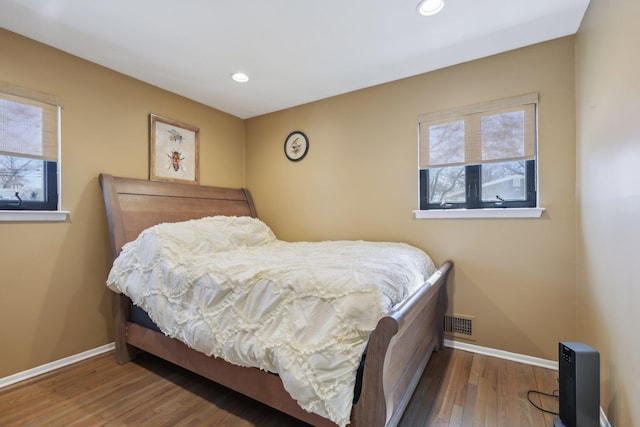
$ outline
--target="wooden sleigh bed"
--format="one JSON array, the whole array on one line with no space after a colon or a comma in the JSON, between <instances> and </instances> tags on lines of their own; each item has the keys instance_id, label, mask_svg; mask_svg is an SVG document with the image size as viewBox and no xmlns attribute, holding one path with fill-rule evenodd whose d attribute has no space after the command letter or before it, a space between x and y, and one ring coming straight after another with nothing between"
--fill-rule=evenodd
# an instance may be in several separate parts
<instances>
[{"instance_id":1,"label":"wooden sleigh bed","mask_svg":"<svg viewBox=\"0 0 640 427\"><path fill-rule=\"evenodd\" d=\"M380 320L369 339L366 357L361 374L361 390L357 402L353 404L350 425L360 427L393 426L398 424L433 351L443 347L443 320L447 302L445 285L452 263L446 260L419 290ZM217 215L258 217L249 193L245 190L202 186L116 177L101 173L100 178L107 214L113 259L117 257L125 243L135 240L144 229L163 222L177 222ZM316 426L336 426L330 420L302 409L284 388L278 376L255 368L240 367L220 359L207 356L188 347L180 341L132 322L130 318L131 302L124 294L113 293L113 310L115 321L116 360L119 364L133 360L139 350L153 354L301 420Z\"/></svg>"}]
</instances>

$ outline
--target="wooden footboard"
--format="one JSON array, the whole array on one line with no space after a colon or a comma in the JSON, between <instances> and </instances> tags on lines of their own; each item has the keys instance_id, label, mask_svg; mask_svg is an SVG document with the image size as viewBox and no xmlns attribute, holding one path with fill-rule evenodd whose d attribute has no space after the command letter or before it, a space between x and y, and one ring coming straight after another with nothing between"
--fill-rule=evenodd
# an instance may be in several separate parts
<instances>
[{"instance_id":1,"label":"wooden footboard","mask_svg":"<svg viewBox=\"0 0 640 427\"><path fill-rule=\"evenodd\" d=\"M446 260L424 286L392 312L380 320L370 338L363 373L361 394L352 411L351 424L360 427L377 427L397 425L432 353L443 346L443 320L447 302L445 285L452 263ZM100 178L107 211L113 258L117 257L124 244L135 239L142 230L158 223L180 221L214 215L257 216L249 192L242 189L231 189L121 178L102 174ZM278 376L253 368L242 368L192 350L179 341L129 322L129 299L123 295L113 294L113 307L115 322L116 359L121 364L133 359L138 348L154 354L315 426L335 426L331 421L303 410L286 392Z\"/></svg>"},{"instance_id":2,"label":"wooden footboard","mask_svg":"<svg viewBox=\"0 0 640 427\"><path fill-rule=\"evenodd\" d=\"M393 312L381 319L370 339L363 376L362 393L359 401L354 407L352 422L357 426L394 426L398 424L433 351L443 347L443 320L447 305L446 282L449 271L452 267L452 262L446 260L429 280L430 286L423 287Z\"/></svg>"}]
</instances>

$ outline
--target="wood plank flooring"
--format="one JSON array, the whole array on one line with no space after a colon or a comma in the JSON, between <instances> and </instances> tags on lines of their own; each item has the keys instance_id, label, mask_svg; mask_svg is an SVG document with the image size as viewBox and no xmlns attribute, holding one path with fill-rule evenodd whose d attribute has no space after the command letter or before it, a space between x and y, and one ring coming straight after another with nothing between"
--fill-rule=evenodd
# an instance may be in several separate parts
<instances>
[{"instance_id":1,"label":"wood plank flooring","mask_svg":"<svg viewBox=\"0 0 640 427\"><path fill-rule=\"evenodd\" d=\"M112 353L108 353L0 390L0 426L143 426L162 427L166 426L297 427L305 424L196 375L149 355L142 355L133 363L118 366ZM536 409L527 399L527 390L534 390L550 393L557 389L556 371L457 350L445 349L434 354L399 426L485 426L489 427L552 426L554 416ZM539 407L558 412L558 398L531 395L532 399Z\"/></svg>"}]
</instances>

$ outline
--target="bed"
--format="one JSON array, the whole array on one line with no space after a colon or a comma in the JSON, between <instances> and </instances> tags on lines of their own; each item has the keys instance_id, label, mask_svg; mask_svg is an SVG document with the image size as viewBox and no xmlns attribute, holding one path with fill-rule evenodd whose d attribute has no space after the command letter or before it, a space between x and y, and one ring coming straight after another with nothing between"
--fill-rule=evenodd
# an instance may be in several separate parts
<instances>
[{"instance_id":1,"label":"bed","mask_svg":"<svg viewBox=\"0 0 640 427\"><path fill-rule=\"evenodd\" d=\"M348 403L350 408L349 426L397 426L432 353L443 347L443 321L447 303L445 285L453 262L445 261L436 270L416 291L380 318L368 338L357 376L355 398ZM142 180L101 174L99 178L104 197L113 259L118 258L124 245L137 239L143 231L162 223L175 223L202 218L219 216L257 218L257 213L248 190ZM115 325L116 361L123 364L134 359L139 351L148 352L187 369L310 424L317 426L336 426L335 422L328 418L302 408L286 389L280 376L257 368L243 367L197 351L177 339L168 336L138 319L130 299L122 293L112 292Z\"/></svg>"}]
</instances>

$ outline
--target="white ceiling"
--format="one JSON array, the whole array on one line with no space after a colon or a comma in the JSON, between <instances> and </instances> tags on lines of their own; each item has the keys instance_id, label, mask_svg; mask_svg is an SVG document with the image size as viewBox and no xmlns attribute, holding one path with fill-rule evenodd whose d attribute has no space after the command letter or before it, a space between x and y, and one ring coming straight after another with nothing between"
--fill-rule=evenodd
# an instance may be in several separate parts
<instances>
[{"instance_id":1,"label":"white ceiling","mask_svg":"<svg viewBox=\"0 0 640 427\"><path fill-rule=\"evenodd\" d=\"M430 18L416 13L417 0L52 0L0 0L0 26L9 30L239 117L248 118L394 80L576 33L590 0L447 0L441 13ZM230 75L243 70L252 80L243 84L234 82Z\"/></svg>"}]
</instances>

